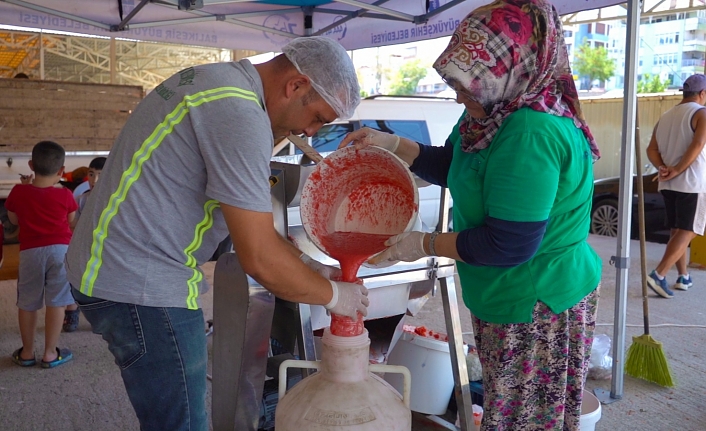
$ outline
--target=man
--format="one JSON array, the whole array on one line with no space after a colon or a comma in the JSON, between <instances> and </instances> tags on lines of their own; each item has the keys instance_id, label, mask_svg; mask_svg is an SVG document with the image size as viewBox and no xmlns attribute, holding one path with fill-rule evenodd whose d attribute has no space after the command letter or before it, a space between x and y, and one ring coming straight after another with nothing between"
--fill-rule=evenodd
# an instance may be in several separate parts
<instances>
[{"instance_id":1,"label":"man","mask_svg":"<svg viewBox=\"0 0 706 431\"><path fill-rule=\"evenodd\" d=\"M663 298L671 298L675 295L668 286L665 276L672 265L676 264L679 274L674 289L687 290L694 284L687 270L686 250L691 240L697 235L703 235L706 224L706 152L704 148L706 141L706 111L703 106L706 101L706 75L696 74L688 77L683 86L683 99L678 105L663 114L655 128L647 152L648 158L654 166L658 168L659 189L664 198L668 225L671 229L670 238L662 259L646 280L653 291Z\"/></svg>"},{"instance_id":2,"label":"man","mask_svg":"<svg viewBox=\"0 0 706 431\"><path fill-rule=\"evenodd\" d=\"M366 315L367 289L357 284L330 281L318 274L330 274L332 269L310 259L300 260L302 253L275 232L268 181L274 138L291 134L313 135L324 123L351 116L361 99L354 67L344 48L328 38L313 37L296 39L283 48L283 54L263 64L253 65L247 60L191 67L171 77L149 94L133 112L110 152L101 180L90 195L67 254L67 271L77 302L95 332L102 335L114 356L142 430L208 430L205 402L207 355L203 316L198 296L208 289L199 266L211 257L219 242L229 234L244 271L277 296L290 301L324 305L333 313L355 317L357 312Z\"/></svg>"}]
</instances>

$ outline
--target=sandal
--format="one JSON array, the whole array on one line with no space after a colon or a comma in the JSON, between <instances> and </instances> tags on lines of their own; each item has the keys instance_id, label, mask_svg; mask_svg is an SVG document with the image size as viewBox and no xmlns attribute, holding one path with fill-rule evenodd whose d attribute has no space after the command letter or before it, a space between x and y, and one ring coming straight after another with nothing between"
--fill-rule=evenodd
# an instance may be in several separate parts
<instances>
[{"instance_id":1,"label":"sandal","mask_svg":"<svg viewBox=\"0 0 706 431\"><path fill-rule=\"evenodd\" d=\"M35 356L31 359L24 359L21 357L21 353L23 349L22 347L13 352L12 357L12 361L16 364L22 367L28 367L36 365L37 362Z\"/></svg>"},{"instance_id":2,"label":"sandal","mask_svg":"<svg viewBox=\"0 0 706 431\"><path fill-rule=\"evenodd\" d=\"M62 328L64 332L73 332L77 330L78 326L80 313L79 309L74 310L69 310L65 311L65 315Z\"/></svg>"},{"instance_id":3,"label":"sandal","mask_svg":"<svg viewBox=\"0 0 706 431\"><path fill-rule=\"evenodd\" d=\"M63 364L73 359L73 354L69 349L63 348L62 349L56 348L57 354L57 358L51 361L47 362L43 360L41 362L41 368L53 368Z\"/></svg>"}]
</instances>

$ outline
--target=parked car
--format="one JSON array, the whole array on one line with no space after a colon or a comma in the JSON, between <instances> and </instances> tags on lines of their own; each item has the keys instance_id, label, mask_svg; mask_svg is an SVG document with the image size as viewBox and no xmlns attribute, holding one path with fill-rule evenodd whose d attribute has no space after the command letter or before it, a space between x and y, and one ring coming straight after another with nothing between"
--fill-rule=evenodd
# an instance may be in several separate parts
<instances>
[{"instance_id":1,"label":"parked car","mask_svg":"<svg viewBox=\"0 0 706 431\"><path fill-rule=\"evenodd\" d=\"M590 232L594 234L616 237L618 233L619 210L618 201L620 186L619 176L595 180L591 217ZM658 183L655 179L658 173L654 172L642 176L644 192L645 224L645 233L647 241L665 243L669 240L669 230L665 224L665 215L664 202L662 196L658 191ZM633 200L631 230L631 239L639 239L638 222L637 176L633 176Z\"/></svg>"}]
</instances>

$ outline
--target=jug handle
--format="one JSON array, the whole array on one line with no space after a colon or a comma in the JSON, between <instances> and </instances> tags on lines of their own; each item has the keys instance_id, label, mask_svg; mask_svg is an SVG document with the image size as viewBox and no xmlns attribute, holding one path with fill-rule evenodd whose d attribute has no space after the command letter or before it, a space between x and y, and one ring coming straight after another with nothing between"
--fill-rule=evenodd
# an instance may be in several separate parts
<instances>
[{"instance_id":1,"label":"jug handle","mask_svg":"<svg viewBox=\"0 0 706 431\"><path fill-rule=\"evenodd\" d=\"M407 408L410 408L411 388L411 374L407 367L403 366L395 365L369 364L369 371L377 373L388 373L403 374L403 402Z\"/></svg>"},{"instance_id":2,"label":"jug handle","mask_svg":"<svg viewBox=\"0 0 706 431\"><path fill-rule=\"evenodd\" d=\"M282 362L279 369L279 375L278 398L280 401L283 398L286 392L287 376L287 368L303 368L314 369L318 370L320 367L320 361L315 361L293 360L289 359Z\"/></svg>"},{"instance_id":3,"label":"jug handle","mask_svg":"<svg viewBox=\"0 0 706 431\"><path fill-rule=\"evenodd\" d=\"M368 366L370 372L381 373L394 373L403 375L403 402L406 407L410 408L411 388L411 374L407 367L396 365L390 365L372 364ZM320 361L286 360L280 365L279 374L278 399L282 399L286 393L287 373L287 368L299 368L320 369Z\"/></svg>"}]
</instances>

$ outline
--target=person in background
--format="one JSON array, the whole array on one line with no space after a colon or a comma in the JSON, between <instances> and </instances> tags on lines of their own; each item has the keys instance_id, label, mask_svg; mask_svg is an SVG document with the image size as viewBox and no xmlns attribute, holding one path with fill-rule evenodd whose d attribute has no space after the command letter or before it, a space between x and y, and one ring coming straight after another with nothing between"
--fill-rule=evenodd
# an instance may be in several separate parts
<instances>
[{"instance_id":1,"label":"person in background","mask_svg":"<svg viewBox=\"0 0 706 431\"><path fill-rule=\"evenodd\" d=\"M683 98L680 103L663 114L654 129L647 151L648 159L658 170L659 190L664 199L667 223L670 230L670 237L661 261L647 278L648 286L662 298L671 298L675 295L666 282L667 272L675 263L679 274L673 289L686 291L694 284L688 272L686 251L691 241L698 235L703 235L706 224L706 112L704 105L706 101L706 76L702 74L695 74L686 79L682 88Z\"/></svg>"},{"instance_id":2,"label":"person in background","mask_svg":"<svg viewBox=\"0 0 706 431\"><path fill-rule=\"evenodd\" d=\"M85 183L88 184L89 189L76 198L77 204L78 207L71 227L74 228L87 201L90 191L93 189L99 178L102 170L105 163L106 157L96 157L89 164ZM73 332L77 330L80 318L80 312L78 308L78 304L74 303L66 307L63 325L62 328L64 332Z\"/></svg>"},{"instance_id":3,"label":"person in background","mask_svg":"<svg viewBox=\"0 0 706 431\"><path fill-rule=\"evenodd\" d=\"M273 219L269 180L274 139L293 134L313 135L326 123L351 116L361 99L356 74L350 57L339 43L324 37L301 37L283 47L283 53L264 63L253 65L247 60L190 67L167 79L138 104L111 149L99 186L92 191L77 225L67 255L67 272L79 307L95 333L102 334L114 356L142 430L209 430L206 408L207 362L205 323L199 296L209 288L199 267L211 258L219 243L229 234L243 270L276 296L289 301L323 305L333 313L354 317L367 314L367 290L360 284L330 281L333 269L307 257L276 232Z\"/></svg>"},{"instance_id":4,"label":"person in background","mask_svg":"<svg viewBox=\"0 0 706 431\"><path fill-rule=\"evenodd\" d=\"M581 113L578 97L568 62L561 21L554 7L545 0L504 0L478 8L462 20L452 36L449 45L434 64L435 69L457 93L457 101L467 108L443 148L425 146L407 139L366 128L350 133L340 144L361 147L374 144L392 151L408 163L412 171L429 182L448 187L453 197L454 233L408 232L388 239L388 249L371 259L371 264L387 260L415 261L429 255L456 259L464 300L473 315L474 336L483 371L484 403L483 430L541 430L578 431L584 381L587 374L595 322L602 261L588 243L593 183L593 164L600 153Z\"/></svg>"},{"instance_id":5,"label":"person in background","mask_svg":"<svg viewBox=\"0 0 706 431\"><path fill-rule=\"evenodd\" d=\"M23 367L35 365L34 342L37 320L37 311L46 305L44 351L41 361L42 368L52 368L71 360L74 354L68 349L58 347L65 307L74 302L66 275L64 260L71 237L71 226L77 205L70 191L62 187L55 187L62 177L64 170L65 151L58 143L43 140L34 146L29 166L34 174L22 178L22 184L14 186L7 198L5 205L10 222L20 226L19 240L20 248L17 290L18 317L22 346L12 354L13 362Z\"/></svg>"},{"instance_id":6,"label":"person in background","mask_svg":"<svg viewBox=\"0 0 706 431\"><path fill-rule=\"evenodd\" d=\"M88 169L87 178L88 190L81 194L77 199L78 209L77 211L74 225L77 223L82 211L85 206L91 191L93 190L99 179L107 158L105 157L95 157L90 163Z\"/></svg>"},{"instance_id":7,"label":"person in background","mask_svg":"<svg viewBox=\"0 0 706 431\"><path fill-rule=\"evenodd\" d=\"M78 200L79 197L89 190L90 190L90 187L88 179L88 168L86 168L86 175L85 177L80 184L76 185L74 189L73 188L73 193L74 197Z\"/></svg>"},{"instance_id":8,"label":"person in background","mask_svg":"<svg viewBox=\"0 0 706 431\"><path fill-rule=\"evenodd\" d=\"M72 191L75 198L80 195L75 191L87 182L88 167L82 166L77 168L70 172L65 172L60 184L65 187Z\"/></svg>"}]
</instances>

